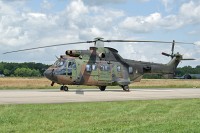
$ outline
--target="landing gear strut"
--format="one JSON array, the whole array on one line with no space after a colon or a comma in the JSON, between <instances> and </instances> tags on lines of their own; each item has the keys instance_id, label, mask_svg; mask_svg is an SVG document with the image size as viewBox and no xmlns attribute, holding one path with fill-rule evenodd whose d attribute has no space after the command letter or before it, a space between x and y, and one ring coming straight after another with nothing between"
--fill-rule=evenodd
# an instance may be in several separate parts
<instances>
[{"instance_id":1,"label":"landing gear strut","mask_svg":"<svg viewBox=\"0 0 200 133\"><path fill-rule=\"evenodd\" d=\"M128 85L123 85L125 86L120 86L124 89L123 90L128 92L129 90L130 92L129 87Z\"/></svg>"},{"instance_id":2,"label":"landing gear strut","mask_svg":"<svg viewBox=\"0 0 200 133\"><path fill-rule=\"evenodd\" d=\"M51 86L53 86L55 82L53 82L52 81Z\"/></svg>"},{"instance_id":3,"label":"landing gear strut","mask_svg":"<svg viewBox=\"0 0 200 133\"><path fill-rule=\"evenodd\" d=\"M62 91L68 91L68 87L66 86L61 86L60 89Z\"/></svg>"},{"instance_id":4,"label":"landing gear strut","mask_svg":"<svg viewBox=\"0 0 200 133\"><path fill-rule=\"evenodd\" d=\"M106 87L107 86L99 86L99 88L101 91L105 91Z\"/></svg>"}]
</instances>

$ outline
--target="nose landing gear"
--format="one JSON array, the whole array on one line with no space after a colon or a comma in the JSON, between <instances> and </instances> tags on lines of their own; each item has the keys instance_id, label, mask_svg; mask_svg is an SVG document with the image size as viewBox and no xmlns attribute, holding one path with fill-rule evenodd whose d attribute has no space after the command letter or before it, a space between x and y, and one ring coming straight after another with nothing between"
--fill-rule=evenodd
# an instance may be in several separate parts
<instances>
[{"instance_id":1,"label":"nose landing gear","mask_svg":"<svg viewBox=\"0 0 200 133\"><path fill-rule=\"evenodd\" d=\"M106 87L107 86L99 86L99 88L101 91L105 91Z\"/></svg>"},{"instance_id":2,"label":"nose landing gear","mask_svg":"<svg viewBox=\"0 0 200 133\"><path fill-rule=\"evenodd\" d=\"M68 87L63 85L63 86L60 87L60 90L63 91L68 91Z\"/></svg>"}]
</instances>

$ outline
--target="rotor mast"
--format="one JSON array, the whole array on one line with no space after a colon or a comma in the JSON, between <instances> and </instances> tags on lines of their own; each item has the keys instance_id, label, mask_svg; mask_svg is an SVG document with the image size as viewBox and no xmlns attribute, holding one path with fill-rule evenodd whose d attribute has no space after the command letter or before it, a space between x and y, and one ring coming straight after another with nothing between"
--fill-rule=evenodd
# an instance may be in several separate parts
<instances>
[{"instance_id":1,"label":"rotor mast","mask_svg":"<svg viewBox=\"0 0 200 133\"><path fill-rule=\"evenodd\" d=\"M105 38L98 37L94 39L95 43L94 44L95 47L104 47L104 40L103 39Z\"/></svg>"}]
</instances>

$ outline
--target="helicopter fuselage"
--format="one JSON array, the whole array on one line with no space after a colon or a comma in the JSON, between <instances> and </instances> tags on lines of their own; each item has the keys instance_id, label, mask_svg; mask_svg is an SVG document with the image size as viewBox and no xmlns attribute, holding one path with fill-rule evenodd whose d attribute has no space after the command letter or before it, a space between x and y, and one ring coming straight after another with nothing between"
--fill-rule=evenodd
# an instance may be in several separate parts
<instances>
[{"instance_id":1,"label":"helicopter fuselage","mask_svg":"<svg viewBox=\"0 0 200 133\"><path fill-rule=\"evenodd\" d=\"M90 50L70 50L66 51L66 55L62 55L53 65L44 72L45 76L54 83L57 83L63 85L79 85L102 86L113 86L118 85L123 87L128 85L133 82L140 81L144 73L154 73L169 74L167 75L173 74L174 70L176 66L168 64L161 64L146 62L137 61L124 59L119 55L117 50L107 47L91 47ZM174 63L176 60L174 58Z\"/></svg>"}]
</instances>

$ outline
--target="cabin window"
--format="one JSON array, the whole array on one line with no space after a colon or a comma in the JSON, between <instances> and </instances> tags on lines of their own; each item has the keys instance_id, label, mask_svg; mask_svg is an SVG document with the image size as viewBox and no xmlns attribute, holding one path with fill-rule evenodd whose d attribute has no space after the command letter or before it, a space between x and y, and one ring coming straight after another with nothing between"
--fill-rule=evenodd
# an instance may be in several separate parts
<instances>
[{"instance_id":1,"label":"cabin window","mask_svg":"<svg viewBox=\"0 0 200 133\"><path fill-rule=\"evenodd\" d=\"M121 66L117 66L117 71L120 72L121 70Z\"/></svg>"},{"instance_id":2,"label":"cabin window","mask_svg":"<svg viewBox=\"0 0 200 133\"><path fill-rule=\"evenodd\" d=\"M104 66L102 64L100 67L101 72L102 71L104 71Z\"/></svg>"},{"instance_id":3,"label":"cabin window","mask_svg":"<svg viewBox=\"0 0 200 133\"><path fill-rule=\"evenodd\" d=\"M132 74L133 72L133 67L129 67L128 71L129 69L129 74Z\"/></svg>"},{"instance_id":4,"label":"cabin window","mask_svg":"<svg viewBox=\"0 0 200 133\"><path fill-rule=\"evenodd\" d=\"M110 66L106 65L104 67L106 68L103 70L108 71L110 70Z\"/></svg>"},{"instance_id":5,"label":"cabin window","mask_svg":"<svg viewBox=\"0 0 200 133\"><path fill-rule=\"evenodd\" d=\"M110 66L106 65L101 65L100 68L101 71L109 71L110 70Z\"/></svg>"},{"instance_id":6,"label":"cabin window","mask_svg":"<svg viewBox=\"0 0 200 133\"><path fill-rule=\"evenodd\" d=\"M91 65L87 64L86 66L86 70L87 72L91 72L92 70L92 69Z\"/></svg>"},{"instance_id":7,"label":"cabin window","mask_svg":"<svg viewBox=\"0 0 200 133\"><path fill-rule=\"evenodd\" d=\"M97 70L97 67L94 63L92 66L92 70L95 71Z\"/></svg>"}]
</instances>

